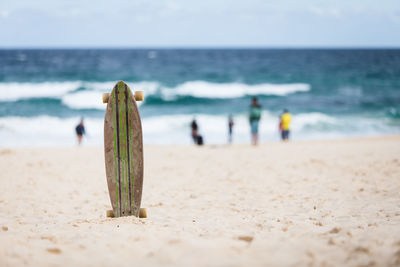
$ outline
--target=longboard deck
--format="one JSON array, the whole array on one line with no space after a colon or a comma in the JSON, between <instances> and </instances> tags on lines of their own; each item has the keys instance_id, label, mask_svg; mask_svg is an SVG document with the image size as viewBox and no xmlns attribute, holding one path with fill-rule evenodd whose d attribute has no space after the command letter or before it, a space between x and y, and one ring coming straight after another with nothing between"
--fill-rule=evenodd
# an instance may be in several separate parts
<instances>
[{"instance_id":1,"label":"longboard deck","mask_svg":"<svg viewBox=\"0 0 400 267\"><path fill-rule=\"evenodd\" d=\"M138 217L141 203L143 180L143 152L142 129L140 116L136 102L129 87L123 81L119 81L114 87L109 97L107 105L104 123L104 140L105 162L107 180L110 198L115 218L116 217L133 215Z\"/></svg>"}]
</instances>

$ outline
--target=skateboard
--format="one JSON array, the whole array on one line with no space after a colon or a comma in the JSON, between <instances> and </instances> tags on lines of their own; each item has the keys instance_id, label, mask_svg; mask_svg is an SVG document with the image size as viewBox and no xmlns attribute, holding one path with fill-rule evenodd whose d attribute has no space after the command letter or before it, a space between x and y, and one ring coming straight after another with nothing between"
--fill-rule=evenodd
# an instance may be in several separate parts
<instances>
[{"instance_id":1,"label":"skateboard","mask_svg":"<svg viewBox=\"0 0 400 267\"><path fill-rule=\"evenodd\" d=\"M136 101L143 101L143 91L136 91L134 96L127 84L120 80L114 87L111 93L103 93L103 103L107 103L107 105L104 122L104 142L105 164L107 182L112 209L106 212L107 217L135 216L143 218L147 217L147 210L140 208L141 202L143 182L143 152L142 129L141 120Z\"/></svg>"}]
</instances>

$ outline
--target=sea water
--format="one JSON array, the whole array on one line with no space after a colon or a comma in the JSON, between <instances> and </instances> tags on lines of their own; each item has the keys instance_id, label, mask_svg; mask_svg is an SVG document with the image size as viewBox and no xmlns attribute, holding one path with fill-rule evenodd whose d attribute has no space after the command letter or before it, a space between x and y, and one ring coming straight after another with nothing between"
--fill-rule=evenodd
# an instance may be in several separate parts
<instances>
[{"instance_id":1,"label":"sea water","mask_svg":"<svg viewBox=\"0 0 400 267\"><path fill-rule=\"evenodd\" d=\"M199 125L199 130L206 144L225 144L228 139L228 116L232 115L235 122L233 133L234 143L250 143L250 130L248 120L248 110L252 97L258 97L263 110L260 126L260 141L279 141L278 121L283 109L287 108L292 113L291 138L295 140L306 140L396 134L400 133L400 50L392 49L193 49L60 49L4 50L0 52L0 147L23 146L71 146L76 144L75 127L83 116L87 133L84 144L100 146L103 142L103 124L106 105L102 103L102 93L110 92L118 80L125 80L132 90L144 90L145 100L139 107L142 117L144 142L150 144L191 144L190 123L195 117Z\"/></svg>"}]
</instances>

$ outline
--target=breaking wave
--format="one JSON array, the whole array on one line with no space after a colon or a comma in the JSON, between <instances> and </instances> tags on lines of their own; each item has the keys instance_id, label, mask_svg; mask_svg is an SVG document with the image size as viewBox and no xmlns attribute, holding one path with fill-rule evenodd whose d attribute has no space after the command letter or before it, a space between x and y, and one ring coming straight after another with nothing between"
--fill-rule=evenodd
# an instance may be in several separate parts
<instances>
[{"instance_id":1,"label":"breaking wave","mask_svg":"<svg viewBox=\"0 0 400 267\"><path fill-rule=\"evenodd\" d=\"M251 85L240 83L213 83L202 81L191 81L172 87L168 87L156 82L127 82L132 90L139 90L145 92L145 98L151 96L159 97L164 101L173 101L180 97L187 97L215 99L227 99L258 95L271 96L285 96L291 94L310 91L311 89L310 85L302 83L284 84L261 84ZM63 104L72 109L104 109L104 105L101 102L101 95L105 92L110 92L115 84L115 82L92 82L74 81L72 82L56 82L34 83L0 83L0 101L3 102L17 101L23 99L50 98L61 99Z\"/></svg>"}]
</instances>

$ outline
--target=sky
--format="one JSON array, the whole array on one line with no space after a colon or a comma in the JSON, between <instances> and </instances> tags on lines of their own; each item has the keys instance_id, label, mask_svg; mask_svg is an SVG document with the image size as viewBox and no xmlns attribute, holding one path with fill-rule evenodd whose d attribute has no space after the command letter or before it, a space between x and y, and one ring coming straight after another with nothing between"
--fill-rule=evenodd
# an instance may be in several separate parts
<instances>
[{"instance_id":1,"label":"sky","mask_svg":"<svg viewBox=\"0 0 400 267\"><path fill-rule=\"evenodd\" d=\"M112 0L33 0L0 0L0 47L6 48L21 47L58 47L62 48L77 47L400 47L400 0Z\"/></svg>"}]
</instances>

